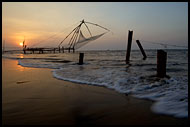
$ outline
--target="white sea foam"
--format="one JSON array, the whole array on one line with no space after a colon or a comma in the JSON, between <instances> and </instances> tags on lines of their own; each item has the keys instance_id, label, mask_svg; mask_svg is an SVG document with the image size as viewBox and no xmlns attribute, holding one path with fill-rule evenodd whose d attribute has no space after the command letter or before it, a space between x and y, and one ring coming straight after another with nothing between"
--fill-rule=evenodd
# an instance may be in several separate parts
<instances>
[{"instance_id":1,"label":"white sea foam","mask_svg":"<svg viewBox=\"0 0 190 127\"><path fill-rule=\"evenodd\" d=\"M94 85L102 85L108 88L113 89L121 93L130 93L134 96L139 98L148 99L152 100L157 102L151 107L152 111L157 113L164 114L172 115L176 117L186 117L188 116L187 111L188 113L188 99L187 101L188 96L187 87L186 82L187 84L187 78L176 78L167 79L167 78L157 81L156 80L150 81L141 75L141 76L130 74L126 72L125 73L123 69L105 68L93 69L89 67L87 67L88 65L83 66L71 65L53 71L53 74L56 78L69 81ZM180 88L180 86L182 86L185 88ZM75 73L70 73L73 72ZM146 79L141 79L144 78Z\"/></svg>"},{"instance_id":2,"label":"white sea foam","mask_svg":"<svg viewBox=\"0 0 190 127\"><path fill-rule=\"evenodd\" d=\"M26 67L41 68L47 68L56 69L61 67L63 65L56 63L52 64L54 63L46 63L38 62L35 60L20 59L18 61L18 65L20 65Z\"/></svg>"}]
</instances>

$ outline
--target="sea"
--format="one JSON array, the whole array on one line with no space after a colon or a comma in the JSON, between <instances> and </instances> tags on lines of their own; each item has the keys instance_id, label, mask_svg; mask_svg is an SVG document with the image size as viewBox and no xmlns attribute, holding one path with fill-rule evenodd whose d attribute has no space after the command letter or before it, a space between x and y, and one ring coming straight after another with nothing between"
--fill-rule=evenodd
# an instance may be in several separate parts
<instances>
[{"instance_id":1,"label":"sea","mask_svg":"<svg viewBox=\"0 0 190 127\"><path fill-rule=\"evenodd\" d=\"M166 74L170 77L160 78L156 77L157 71L157 50L145 50L147 57L144 61L140 50L131 50L130 63L126 64L125 60L126 56L126 50L116 50L94 51L77 51L74 53L54 53L36 54L10 53L6 53L2 55L3 58L14 59L18 60L18 65L26 67L41 68L48 68L52 69L52 76L57 79L84 84L90 85L101 86L111 89L124 94L133 96L137 98L150 100L154 102L151 109L154 113L167 115L172 116L178 118L188 118L188 49L164 49L167 53L167 65ZM79 53L84 53L84 65L78 65L79 57Z\"/></svg>"}]
</instances>

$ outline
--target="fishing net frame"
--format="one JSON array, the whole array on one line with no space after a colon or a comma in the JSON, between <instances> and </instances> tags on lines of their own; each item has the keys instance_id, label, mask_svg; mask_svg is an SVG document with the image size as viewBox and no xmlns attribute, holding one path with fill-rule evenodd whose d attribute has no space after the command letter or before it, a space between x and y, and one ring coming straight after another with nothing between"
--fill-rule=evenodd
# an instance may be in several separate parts
<instances>
[{"instance_id":1,"label":"fishing net frame","mask_svg":"<svg viewBox=\"0 0 190 127\"><path fill-rule=\"evenodd\" d=\"M63 47L65 48L69 48L78 49L92 41L93 41L99 38L105 34L110 31L110 30L97 24L91 23L92 22L87 22L83 20L82 20L80 24L76 27L62 40L58 46L60 48L63 42L71 35L72 35L70 39L68 44ZM93 36L92 35L87 25L88 24L94 25L106 30L108 32L104 32L104 33ZM85 37L84 36L82 32L81 27L84 24L88 31L91 36L87 38Z\"/></svg>"}]
</instances>

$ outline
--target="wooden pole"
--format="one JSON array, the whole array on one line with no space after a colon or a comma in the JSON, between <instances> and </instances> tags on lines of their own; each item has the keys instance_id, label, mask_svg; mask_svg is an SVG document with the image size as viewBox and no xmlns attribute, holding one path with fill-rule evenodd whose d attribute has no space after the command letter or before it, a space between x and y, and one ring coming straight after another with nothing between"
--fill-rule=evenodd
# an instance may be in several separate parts
<instances>
[{"instance_id":1,"label":"wooden pole","mask_svg":"<svg viewBox=\"0 0 190 127\"><path fill-rule=\"evenodd\" d=\"M138 45L140 49L143 56L144 61L147 57L141 44L139 40L136 40L136 42Z\"/></svg>"},{"instance_id":2,"label":"wooden pole","mask_svg":"<svg viewBox=\"0 0 190 127\"><path fill-rule=\"evenodd\" d=\"M80 53L79 56L79 65L82 65L83 63L84 53Z\"/></svg>"},{"instance_id":3,"label":"wooden pole","mask_svg":"<svg viewBox=\"0 0 190 127\"><path fill-rule=\"evenodd\" d=\"M127 65L128 64L130 59L130 55L131 47L132 39L133 31L130 31L129 29L128 38L128 43L127 47L126 60Z\"/></svg>"},{"instance_id":4,"label":"wooden pole","mask_svg":"<svg viewBox=\"0 0 190 127\"><path fill-rule=\"evenodd\" d=\"M3 42L3 54L5 51L5 39Z\"/></svg>"},{"instance_id":5,"label":"wooden pole","mask_svg":"<svg viewBox=\"0 0 190 127\"><path fill-rule=\"evenodd\" d=\"M26 53L26 46L27 45L23 46L23 51L25 55Z\"/></svg>"},{"instance_id":6,"label":"wooden pole","mask_svg":"<svg viewBox=\"0 0 190 127\"><path fill-rule=\"evenodd\" d=\"M70 53L70 48L69 46L68 52Z\"/></svg>"},{"instance_id":7,"label":"wooden pole","mask_svg":"<svg viewBox=\"0 0 190 127\"><path fill-rule=\"evenodd\" d=\"M62 50L64 54L64 47L62 45Z\"/></svg>"},{"instance_id":8,"label":"wooden pole","mask_svg":"<svg viewBox=\"0 0 190 127\"><path fill-rule=\"evenodd\" d=\"M73 54L75 51L74 46L73 48Z\"/></svg>"},{"instance_id":9,"label":"wooden pole","mask_svg":"<svg viewBox=\"0 0 190 127\"><path fill-rule=\"evenodd\" d=\"M167 56L167 52L166 52L162 50L157 50L157 77L158 77L162 78L166 76L166 66Z\"/></svg>"},{"instance_id":10,"label":"wooden pole","mask_svg":"<svg viewBox=\"0 0 190 127\"><path fill-rule=\"evenodd\" d=\"M59 46L59 54L61 50Z\"/></svg>"}]
</instances>

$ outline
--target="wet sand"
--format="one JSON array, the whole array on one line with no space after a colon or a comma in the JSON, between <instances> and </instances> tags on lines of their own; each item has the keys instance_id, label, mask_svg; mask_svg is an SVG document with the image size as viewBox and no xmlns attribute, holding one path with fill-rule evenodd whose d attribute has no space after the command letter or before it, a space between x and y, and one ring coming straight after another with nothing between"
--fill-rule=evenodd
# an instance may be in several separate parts
<instances>
[{"instance_id":1,"label":"wet sand","mask_svg":"<svg viewBox=\"0 0 190 127\"><path fill-rule=\"evenodd\" d=\"M186 119L179 119L168 116L161 115L155 114L151 112L150 108L153 102L146 100L137 99L133 97L118 93L119 92L102 87L92 86L84 84L78 84L56 79L52 75L51 69L37 68L33 68L23 67L19 65L17 60L3 59L2 60L2 119L3 125L146 125L171 124L176 125L187 124L188 120Z\"/></svg>"}]
</instances>

